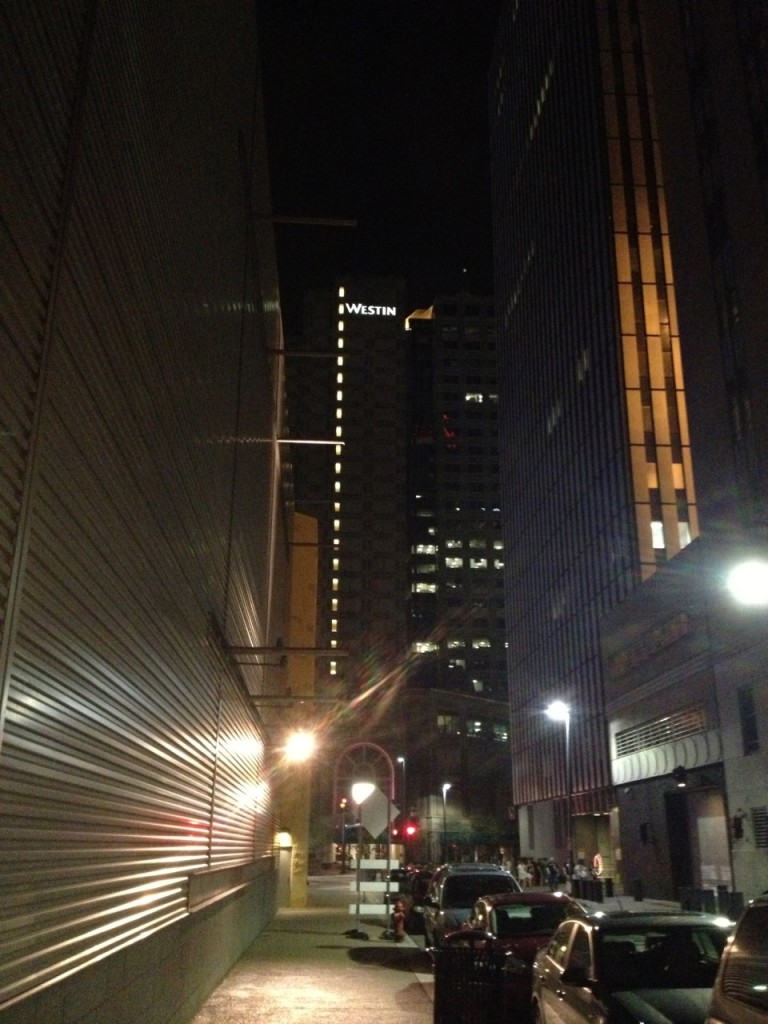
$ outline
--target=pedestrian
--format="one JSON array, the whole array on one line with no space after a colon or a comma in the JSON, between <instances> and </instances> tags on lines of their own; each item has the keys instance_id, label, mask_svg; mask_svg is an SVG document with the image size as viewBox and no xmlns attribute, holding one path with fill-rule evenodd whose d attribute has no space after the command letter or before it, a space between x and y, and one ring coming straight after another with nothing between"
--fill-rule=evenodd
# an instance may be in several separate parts
<instances>
[{"instance_id":1,"label":"pedestrian","mask_svg":"<svg viewBox=\"0 0 768 1024\"><path fill-rule=\"evenodd\" d=\"M586 879L591 879L592 875L584 860L581 858L576 861L573 872L573 878L577 880Z\"/></svg>"},{"instance_id":2,"label":"pedestrian","mask_svg":"<svg viewBox=\"0 0 768 1024\"><path fill-rule=\"evenodd\" d=\"M556 891L558 886L561 872L560 869L554 859L550 857L547 863L546 870L547 883L551 892Z\"/></svg>"},{"instance_id":3,"label":"pedestrian","mask_svg":"<svg viewBox=\"0 0 768 1024\"><path fill-rule=\"evenodd\" d=\"M518 863L517 868L517 875L518 881L522 888L528 888L531 883L532 876L528 870L526 862L521 859Z\"/></svg>"}]
</instances>

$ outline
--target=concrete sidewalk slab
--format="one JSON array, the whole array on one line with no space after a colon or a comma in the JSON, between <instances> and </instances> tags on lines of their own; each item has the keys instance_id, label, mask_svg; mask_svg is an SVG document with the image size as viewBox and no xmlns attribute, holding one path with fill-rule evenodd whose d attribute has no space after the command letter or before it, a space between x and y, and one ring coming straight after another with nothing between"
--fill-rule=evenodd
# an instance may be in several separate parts
<instances>
[{"instance_id":1,"label":"concrete sidewalk slab","mask_svg":"<svg viewBox=\"0 0 768 1024\"><path fill-rule=\"evenodd\" d=\"M398 944L386 936L384 918L367 916L361 906L360 928L369 938L357 938L357 917L348 913L349 877L330 876L310 879L309 907L300 909L281 909L267 928L262 932L196 1014L189 1024L336 1024L391 1024L402 1021L424 1024L432 1023L431 975L429 957L410 937Z\"/></svg>"}]
</instances>

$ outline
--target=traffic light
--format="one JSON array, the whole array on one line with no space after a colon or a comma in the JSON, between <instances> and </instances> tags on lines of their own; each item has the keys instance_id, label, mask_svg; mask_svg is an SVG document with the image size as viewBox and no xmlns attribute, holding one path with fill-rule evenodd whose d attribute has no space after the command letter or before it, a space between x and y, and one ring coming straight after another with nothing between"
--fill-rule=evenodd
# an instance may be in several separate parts
<instances>
[{"instance_id":1,"label":"traffic light","mask_svg":"<svg viewBox=\"0 0 768 1024\"><path fill-rule=\"evenodd\" d=\"M413 819L409 819L405 824L404 829L404 836L406 840L413 840L418 836L419 830L419 823Z\"/></svg>"}]
</instances>

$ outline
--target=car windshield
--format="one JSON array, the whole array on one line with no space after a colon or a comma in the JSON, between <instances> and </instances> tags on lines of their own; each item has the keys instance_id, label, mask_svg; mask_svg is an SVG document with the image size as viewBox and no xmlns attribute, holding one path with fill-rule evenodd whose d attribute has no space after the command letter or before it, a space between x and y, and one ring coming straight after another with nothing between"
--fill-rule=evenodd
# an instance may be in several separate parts
<instances>
[{"instance_id":1,"label":"car windshield","mask_svg":"<svg viewBox=\"0 0 768 1024\"><path fill-rule=\"evenodd\" d=\"M470 909L477 899L484 895L513 891L518 891L515 882L511 877L500 872L499 874L469 874L449 876L444 883L443 896L443 904L444 908L461 909Z\"/></svg>"},{"instance_id":2,"label":"car windshield","mask_svg":"<svg viewBox=\"0 0 768 1024\"><path fill-rule=\"evenodd\" d=\"M649 926L640 928L628 926L626 930L612 930L602 933L597 947L599 976L609 989L680 988L709 988L713 986L721 954L727 938L726 928L703 924L690 926Z\"/></svg>"},{"instance_id":3,"label":"car windshield","mask_svg":"<svg viewBox=\"0 0 768 1024\"><path fill-rule=\"evenodd\" d=\"M568 914L568 906L563 900L544 904L519 904L497 907L495 911L495 932L499 938L508 938L520 935L550 935Z\"/></svg>"}]
</instances>

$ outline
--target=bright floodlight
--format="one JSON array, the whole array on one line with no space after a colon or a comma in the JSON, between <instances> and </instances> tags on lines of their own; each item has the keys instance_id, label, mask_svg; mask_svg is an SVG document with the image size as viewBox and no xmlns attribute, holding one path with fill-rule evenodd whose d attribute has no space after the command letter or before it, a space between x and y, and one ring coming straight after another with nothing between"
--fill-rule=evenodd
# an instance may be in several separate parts
<instances>
[{"instance_id":1,"label":"bright floodlight","mask_svg":"<svg viewBox=\"0 0 768 1024\"><path fill-rule=\"evenodd\" d=\"M374 783L370 782L356 782L351 787L351 793L353 801L359 806L372 794L376 787Z\"/></svg>"},{"instance_id":2,"label":"bright floodlight","mask_svg":"<svg viewBox=\"0 0 768 1024\"><path fill-rule=\"evenodd\" d=\"M738 565L730 572L727 583L728 589L738 602L747 605L768 605L768 563L756 560L751 560Z\"/></svg>"},{"instance_id":3,"label":"bright floodlight","mask_svg":"<svg viewBox=\"0 0 768 1024\"><path fill-rule=\"evenodd\" d=\"M556 700L549 705L545 710L545 714L551 719L555 721L560 721L567 722L570 718L570 707L564 702L560 700Z\"/></svg>"},{"instance_id":4,"label":"bright floodlight","mask_svg":"<svg viewBox=\"0 0 768 1024\"><path fill-rule=\"evenodd\" d=\"M314 734L306 730L297 730L288 736L285 744L284 751L286 759L292 762L302 762L306 761L312 757L316 748L316 738Z\"/></svg>"}]
</instances>

